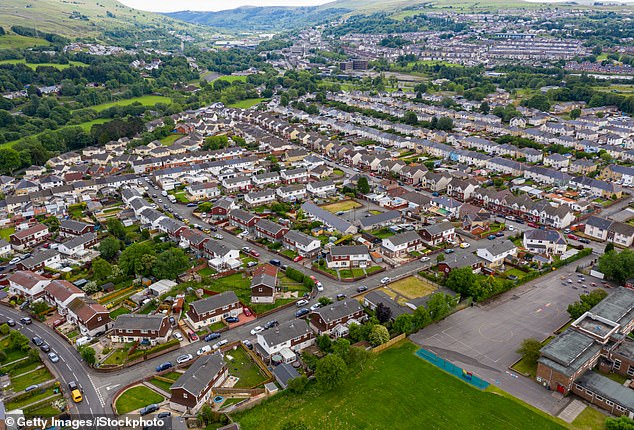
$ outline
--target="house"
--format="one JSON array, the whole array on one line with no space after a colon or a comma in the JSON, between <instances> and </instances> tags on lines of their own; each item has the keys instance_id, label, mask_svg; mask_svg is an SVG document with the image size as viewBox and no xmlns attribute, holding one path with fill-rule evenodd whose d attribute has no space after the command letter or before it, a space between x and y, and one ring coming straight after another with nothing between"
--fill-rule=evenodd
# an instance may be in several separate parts
<instances>
[{"instance_id":1,"label":"house","mask_svg":"<svg viewBox=\"0 0 634 430\"><path fill-rule=\"evenodd\" d=\"M275 303L275 294L277 290L277 268L268 264L263 266L264 270L260 270L256 273L254 275L251 281L251 303Z\"/></svg>"},{"instance_id":2,"label":"house","mask_svg":"<svg viewBox=\"0 0 634 430\"><path fill-rule=\"evenodd\" d=\"M93 232L89 232L80 236L75 237L61 244L58 249L60 253L73 257L78 257L85 253L85 251L97 244L98 242L97 234Z\"/></svg>"},{"instance_id":3,"label":"house","mask_svg":"<svg viewBox=\"0 0 634 430\"><path fill-rule=\"evenodd\" d=\"M70 219L65 219L60 222L59 229L59 235L62 237L70 238L83 235L90 232L94 232L94 225L83 222Z\"/></svg>"},{"instance_id":4,"label":"house","mask_svg":"<svg viewBox=\"0 0 634 430\"><path fill-rule=\"evenodd\" d=\"M448 240L453 240L455 236L455 228L451 222L445 222L447 221L423 227L419 232L424 242L429 245L434 246L439 244Z\"/></svg>"},{"instance_id":5,"label":"house","mask_svg":"<svg viewBox=\"0 0 634 430\"><path fill-rule=\"evenodd\" d=\"M117 343L138 342L136 341L147 342L152 345L165 342L167 340L170 328L168 317L162 314L149 315L141 314L124 314L118 316L114 323L110 336L111 341Z\"/></svg>"},{"instance_id":6,"label":"house","mask_svg":"<svg viewBox=\"0 0 634 430\"><path fill-rule=\"evenodd\" d=\"M438 263L438 270L446 275L447 275L454 269L458 269L466 267L470 267L474 273L479 273L483 265L483 261L476 255L469 253L463 254L453 253L446 256L444 260Z\"/></svg>"},{"instance_id":7,"label":"house","mask_svg":"<svg viewBox=\"0 0 634 430\"><path fill-rule=\"evenodd\" d=\"M67 321L76 324L81 332L82 336L96 336L104 333L111 328L112 324L108 310L102 305L91 299L84 298L80 297L73 300L67 307Z\"/></svg>"},{"instance_id":8,"label":"house","mask_svg":"<svg viewBox=\"0 0 634 430\"><path fill-rule=\"evenodd\" d=\"M213 219L218 220L223 220L227 218L231 210L237 209L237 206L232 198L224 197L216 201L211 210L209 214Z\"/></svg>"},{"instance_id":9,"label":"house","mask_svg":"<svg viewBox=\"0 0 634 430\"><path fill-rule=\"evenodd\" d=\"M617 245L624 247L630 247L634 242L634 226L620 222L606 219L595 216L591 216L585 221L584 233L587 235L602 241L609 241Z\"/></svg>"},{"instance_id":10,"label":"house","mask_svg":"<svg viewBox=\"0 0 634 430\"><path fill-rule=\"evenodd\" d=\"M565 253L567 246L566 240L562 233L556 230L531 229L524 232L523 241L523 247L527 249L530 252L539 254L558 255Z\"/></svg>"},{"instance_id":11,"label":"house","mask_svg":"<svg viewBox=\"0 0 634 430\"><path fill-rule=\"evenodd\" d=\"M256 223L260 218L255 215L240 209L234 209L229 212L229 222L231 226L237 227L245 231L254 232Z\"/></svg>"},{"instance_id":12,"label":"house","mask_svg":"<svg viewBox=\"0 0 634 430\"><path fill-rule=\"evenodd\" d=\"M73 284L64 280L52 280L44 289L44 299L51 305L57 308L58 313L61 315L67 314L70 303L74 300L81 297L85 297L85 293Z\"/></svg>"},{"instance_id":13,"label":"house","mask_svg":"<svg viewBox=\"0 0 634 430\"><path fill-rule=\"evenodd\" d=\"M420 250L424 248L423 241L419 234L414 231L409 231L397 235L382 239L382 250L385 255L391 258L402 258L407 257L409 253Z\"/></svg>"},{"instance_id":14,"label":"house","mask_svg":"<svg viewBox=\"0 0 634 430\"><path fill-rule=\"evenodd\" d=\"M292 202L303 199L306 194L306 187L301 184L294 184L287 186L282 186L277 188L276 191L277 196L282 200Z\"/></svg>"},{"instance_id":15,"label":"house","mask_svg":"<svg viewBox=\"0 0 634 430\"><path fill-rule=\"evenodd\" d=\"M402 314L412 314L412 309L406 306L400 306L397 302L382 291L378 290L372 290L363 296L363 302L366 307L374 311L381 304L390 309L391 314L390 318L392 321Z\"/></svg>"},{"instance_id":16,"label":"house","mask_svg":"<svg viewBox=\"0 0 634 430\"><path fill-rule=\"evenodd\" d=\"M630 186L634 185L634 167L625 166L617 165L609 165L603 169L600 175L599 174L599 179L615 181L622 185L626 186Z\"/></svg>"},{"instance_id":17,"label":"house","mask_svg":"<svg viewBox=\"0 0 634 430\"><path fill-rule=\"evenodd\" d=\"M186 187L186 191L195 199L209 199L217 197L220 195L220 190L216 182L204 182L202 183L197 183L191 184Z\"/></svg>"},{"instance_id":18,"label":"house","mask_svg":"<svg viewBox=\"0 0 634 430\"><path fill-rule=\"evenodd\" d=\"M12 248L10 243L3 239L0 239L0 257L6 258L9 255L13 253Z\"/></svg>"},{"instance_id":19,"label":"house","mask_svg":"<svg viewBox=\"0 0 634 430\"><path fill-rule=\"evenodd\" d=\"M308 171L302 167L297 169L285 170L280 171L280 178L283 184L287 184L304 183L308 181Z\"/></svg>"},{"instance_id":20,"label":"house","mask_svg":"<svg viewBox=\"0 0 634 430\"><path fill-rule=\"evenodd\" d=\"M316 255L319 251L321 247L321 243L319 239L310 236L296 230L289 230L282 238L282 243L285 248L296 252L303 257L310 257Z\"/></svg>"},{"instance_id":21,"label":"house","mask_svg":"<svg viewBox=\"0 0 634 430\"><path fill-rule=\"evenodd\" d=\"M473 234L478 235L483 233L489 231L490 225L491 214L487 212L473 212L464 214L462 217L463 230L467 231ZM476 207L476 211L481 209ZM462 210L465 205L463 205Z\"/></svg>"},{"instance_id":22,"label":"house","mask_svg":"<svg viewBox=\"0 0 634 430\"><path fill-rule=\"evenodd\" d=\"M223 179L222 184L223 187L227 193L235 193L249 191L252 187L251 178L247 176L234 176L236 177L227 178Z\"/></svg>"},{"instance_id":23,"label":"house","mask_svg":"<svg viewBox=\"0 0 634 430\"><path fill-rule=\"evenodd\" d=\"M301 209L308 216L321 222L327 226L336 230L343 234L354 234L357 232L357 228L352 224L345 220L321 208L310 201L307 201L302 204Z\"/></svg>"},{"instance_id":24,"label":"house","mask_svg":"<svg viewBox=\"0 0 634 430\"><path fill-rule=\"evenodd\" d=\"M514 243L508 240L496 241L476 250L476 255L486 261L486 265L490 268L494 269L503 265L506 258L517 255L518 250Z\"/></svg>"},{"instance_id":25,"label":"house","mask_svg":"<svg viewBox=\"0 0 634 430\"><path fill-rule=\"evenodd\" d=\"M326 181L309 182L306 187L306 191L311 194L323 197L334 194L336 191L335 183L331 180L324 180Z\"/></svg>"},{"instance_id":26,"label":"house","mask_svg":"<svg viewBox=\"0 0 634 430\"><path fill-rule=\"evenodd\" d=\"M186 314L185 320L195 331L205 326L218 322L227 317L238 317L242 312L243 307L240 303L238 298L233 291L225 291L225 292L192 302L189 310Z\"/></svg>"},{"instance_id":27,"label":"house","mask_svg":"<svg viewBox=\"0 0 634 430\"><path fill-rule=\"evenodd\" d=\"M209 265L217 270L221 270L227 268L240 267L239 255L239 251L224 244L223 242L215 240L208 240L203 243L203 253L209 260Z\"/></svg>"},{"instance_id":28,"label":"house","mask_svg":"<svg viewBox=\"0 0 634 430\"><path fill-rule=\"evenodd\" d=\"M271 173L266 173L258 175L252 176L252 181L255 186L260 188L271 185L279 185L281 182L280 174L276 172L269 172Z\"/></svg>"},{"instance_id":29,"label":"house","mask_svg":"<svg viewBox=\"0 0 634 430\"><path fill-rule=\"evenodd\" d=\"M544 157L543 162L544 166L549 166L559 170L565 168L567 168L570 164L570 158L565 156L558 153L554 153Z\"/></svg>"},{"instance_id":30,"label":"house","mask_svg":"<svg viewBox=\"0 0 634 430\"><path fill-rule=\"evenodd\" d=\"M371 257L368 248L364 245L354 245L350 246L332 246L326 260L328 268L338 268L367 267L371 265Z\"/></svg>"},{"instance_id":31,"label":"house","mask_svg":"<svg viewBox=\"0 0 634 430\"><path fill-rule=\"evenodd\" d=\"M9 240L13 248L19 251L21 251L27 248L31 248L42 243L43 243L49 239L50 235L48 228L43 224L37 223L31 227L16 232L10 235Z\"/></svg>"},{"instance_id":32,"label":"house","mask_svg":"<svg viewBox=\"0 0 634 430\"><path fill-rule=\"evenodd\" d=\"M292 351L292 354L282 354L289 357L285 362L290 363L296 361L296 354L315 343L315 335L313 331L302 319L297 319L283 323L276 327L265 331L257 335L257 344L255 350L264 360L268 361L273 354L280 354L283 350Z\"/></svg>"},{"instance_id":33,"label":"house","mask_svg":"<svg viewBox=\"0 0 634 430\"><path fill-rule=\"evenodd\" d=\"M283 236L290 230L286 227L282 226L267 219L259 219L255 225L255 233L256 237L266 239L275 242L280 242Z\"/></svg>"},{"instance_id":34,"label":"house","mask_svg":"<svg viewBox=\"0 0 634 430\"><path fill-rule=\"evenodd\" d=\"M170 387L170 407L181 412L186 412L190 414L195 414L201 407L209 402L213 394L213 388L221 386L228 376L228 369L225 363L223 356L219 351L215 353L204 355L195 360L189 367Z\"/></svg>"},{"instance_id":35,"label":"house","mask_svg":"<svg viewBox=\"0 0 634 430\"><path fill-rule=\"evenodd\" d=\"M402 216L400 212L396 210L392 210L390 211L384 212L360 218L359 221L360 227L364 230L368 230L376 228L388 226L400 222Z\"/></svg>"},{"instance_id":36,"label":"house","mask_svg":"<svg viewBox=\"0 0 634 430\"><path fill-rule=\"evenodd\" d=\"M609 227L610 227L614 221L603 218L596 216L591 216L585 221L584 234L590 236L599 240L603 241L607 240Z\"/></svg>"},{"instance_id":37,"label":"house","mask_svg":"<svg viewBox=\"0 0 634 430\"><path fill-rule=\"evenodd\" d=\"M318 309L309 313L309 320L310 326L318 335L336 333L339 326L347 327L347 325L353 322L360 323L365 319L365 314L363 308L357 300L350 299L337 302Z\"/></svg>"},{"instance_id":38,"label":"house","mask_svg":"<svg viewBox=\"0 0 634 430\"><path fill-rule=\"evenodd\" d=\"M462 203L450 197L442 196L432 198L431 204L435 212L440 214L445 217L454 218L458 217L460 206L461 208Z\"/></svg>"},{"instance_id":39,"label":"house","mask_svg":"<svg viewBox=\"0 0 634 430\"><path fill-rule=\"evenodd\" d=\"M277 201L277 196L275 190L269 189L259 191L253 191L245 195L244 198L245 203L251 207L266 205L273 202Z\"/></svg>"},{"instance_id":40,"label":"house","mask_svg":"<svg viewBox=\"0 0 634 430\"><path fill-rule=\"evenodd\" d=\"M18 270L8 276L9 288L9 294L14 295L21 296L27 299L32 300L38 299L44 295L44 289L51 281L51 280L31 271L26 271Z\"/></svg>"},{"instance_id":41,"label":"house","mask_svg":"<svg viewBox=\"0 0 634 430\"><path fill-rule=\"evenodd\" d=\"M61 255L57 250L51 249L44 249L34 253L31 257L22 260L15 265L18 270L27 270L37 272L43 271L45 267L54 268L54 265L61 262Z\"/></svg>"},{"instance_id":42,"label":"house","mask_svg":"<svg viewBox=\"0 0 634 430\"><path fill-rule=\"evenodd\" d=\"M474 191L479 187L476 181L470 180L466 180L454 178L447 184L447 196L458 200L464 202L470 200Z\"/></svg>"}]
</instances>

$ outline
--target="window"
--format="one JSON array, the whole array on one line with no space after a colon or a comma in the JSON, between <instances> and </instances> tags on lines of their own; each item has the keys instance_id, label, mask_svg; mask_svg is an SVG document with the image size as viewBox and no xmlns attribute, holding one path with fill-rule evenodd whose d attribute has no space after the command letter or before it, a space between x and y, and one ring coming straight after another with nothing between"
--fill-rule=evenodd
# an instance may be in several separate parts
<instances>
[{"instance_id":1,"label":"window","mask_svg":"<svg viewBox=\"0 0 634 430\"><path fill-rule=\"evenodd\" d=\"M613 368L616 370L619 370L621 365L621 361L620 360L616 360L615 359L614 364Z\"/></svg>"},{"instance_id":2,"label":"window","mask_svg":"<svg viewBox=\"0 0 634 430\"><path fill-rule=\"evenodd\" d=\"M595 395L594 394L593 392L587 389L586 388L586 393L591 396Z\"/></svg>"},{"instance_id":3,"label":"window","mask_svg":"<svg viewBox=\"0 0 634 430\"><path fill-rule=\"evenodd\" d=\"M188 394L187 393L183 393L183 398L188 398Z\"/></svg>"},{"instance_id":4,"label":"window","mask_svg":"<svg viewBox=\"0 0 634 430\"><path fill-rule=\"evenodd\" d=\"M620 411L624 411L627 410L623 407L619 405L616 405L616 409Z\"/></svg>"},{"instance_id":5,"label":"window","mask_svg":"<svg viewBox=\"0 0 634 430\"><path fill-rule=\"evenodd\" d=\"M605 399L601 396L597 395L595 396L596 400L600 401L604 401Z\"/></svg>"},{"instance_id":6,"label":"window","mask_svg":"<svg viewBox=\"0 0 634 430\"><path fill-rule=\"evenodd\" d=\"M631 366L628 367L627 374L630 376L634 376L634 366L629 365Z\"/></svg>"},{"instance_id":7,"label":"window","mask_svg":"<svg viewBox=\"0 0 634 430\"><path fill-rule=\"evenodd\" d=\"M608 406L612 406L615 404L611 401L606 399L605 401Z\"/></svg>"},{"instance_id":8,"label":"window","mask_svg":"<svg viewBox=\"0 0 634 430\"><path fill-rule=\"evenodd\" d=\"M578 384L573 385L576 387L574 388L580 391L583 391L583 387Z\"/></svg>"}]
</instances>

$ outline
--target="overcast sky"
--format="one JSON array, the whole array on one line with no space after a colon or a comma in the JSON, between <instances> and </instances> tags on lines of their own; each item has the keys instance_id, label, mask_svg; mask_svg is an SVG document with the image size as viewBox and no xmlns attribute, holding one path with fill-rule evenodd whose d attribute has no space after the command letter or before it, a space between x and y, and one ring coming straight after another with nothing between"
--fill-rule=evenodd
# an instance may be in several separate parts
<instances>
[{"instance_id":1,"label":"overcast sky","mask_svg":"<svg viewBox=\"0 0 634 430\"><path fill-rule=\"evenodd\" d=\"M333 0L223 0L182 0L178 1L170 0L118 0L123 4L137 9L156 12L164 12L188 10L201 11L217 11L221 10L232 9L243 6L310 6L323 4Z\"/></svg>"}]
</instances>

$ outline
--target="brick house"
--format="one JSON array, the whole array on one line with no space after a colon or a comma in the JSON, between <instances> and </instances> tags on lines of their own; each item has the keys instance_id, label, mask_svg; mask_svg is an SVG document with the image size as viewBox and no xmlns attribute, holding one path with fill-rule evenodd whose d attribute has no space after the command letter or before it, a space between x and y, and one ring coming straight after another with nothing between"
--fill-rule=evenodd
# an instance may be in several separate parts
<instances>
[{"instance_id":1,"label":"brick house","mask_svg":"<svg viewBox=\"0 0 634 430\"><path fill-rule=\"evenodd\" d=\"M243 307L235 293L232 291L225 291L225 292L192 302L189 310L186 314L185 321L195 330L212 324L218 322L227 317L238 317L242 312Z\"/></svg>"},{"instance_id":2,"label":"brick house","mask_svg":"<svg viewBox=\"0 0 634 430\"><path fill-rule=\"evenodd\" d=\"M94 231L94 225L70 219L65 219L60 222L59 229L59 235L62 237L70 238L82 235Z\"/></svg>"},{"instance_id":3,"label":"brick house","mask_svg":"<svg viewBox=\"0 0 634 430\"><path fill-rule=\"evenodd\" d=\"M27 248L30 248L45 242L50 238L50 234L48 228L43 224L38 223L26 229L18 231L10 235L9 240L14 249L21 251Z\"/></svg>"},{"instance_id":4,"label":"brick house","mask_svg":"<svg viewBox=\"0 0 634 430\"><path fill-rule=\"evenodd\" d=\"M109 312L104 306L91 299L85 298L75 298L68 306L67 321L71 322L77 325L80 331L83 336L95 336L99 334L104 333L112 327L112 321L110 317Z\"/></svg>"},{"instance_id":5,"label":"brick house","mask_svg":"<svg viewBox=\"0 0 634 430\"><path fill-rule=\"evenodd\" d=\"M51 305L56 307L59 314L63 315L67 314L70 303L77 298L81 297L85 297L85 293L73 284L64 280L52 280L44 289L44 299Z\"/></svg>"},{"instance_id":6,"label":"brick house","mask_svg":"<svg viewBox=\"0 0 634 430\"><path fill-rule=\"evenodd\" d=\"M365 318L365 313L360 303L356 300L344 300L329 305L325 307L319 308L309 314L309 319L310 327L318 334L332 334L338 326L346 326L351 322L362 322Z\"/></svg>"},{"instance_id":7,"label":"brick house","mask_svg":"<svg viewBox=\"0 0 634 430\"><path fill-rule=\"evenodd\" d=\"M328 268L339 268L366 267L371 265L371 259L368 248L364 245L354 245L350 246L332 246L326 260Z\"/></svg>"},{"instance_id":8,"label":"brick house","mask_svg":"<svg viewBox=\"0 0 634 430\"><path fill-rule=\"evenodd\" d=\"M219 351L213 354L204 355L195 360L187 370L174 383L170 388L170 407L178 411L193 414L197 412L203 405L209 402L214 388L222 385L228 376L228 370L223 357Z\"/></svg>"},{"instance_id":9,"label":"brick house","mask_svg":"<svg viewBox=\"0 0 634 430\"><path fill-rule=\"evenodd\" d=\"M282 238L289 230L287 227L282 226L267 219L259 219L255 225L255 233L256 237L261 238L267 239L274 242L279 242Z\"/></svg>"},{"instance_id":10,"label":"brick house","mask_svg":"<svg viewBox=\"0 0 634 430\"><path fill-rule=\"evenodd\" d=\"M406 257L408 253L420 250L424 248L423 241L419 234L414 231L409 231L397 235L382 239L382 250L385 255L392 258L401 258Z\"/></svg>"},{"instance_id":11,"label":"brick house","mask_svg":"<svg viewBox=\"0 0 634 430\"><path fill-rule=\"evenodd\" d=\"M170 325L167 316L160 314L153 315L135 314L125 314L117 317L109 337L112 342L119 342L123 343L127 342L148 341L152 346L166 341L170 330Z\"/></svg>"},{"instance_id":12,"label":"brick house","mask_svg":"<svg viewBox=\"0 0 634 430\"><path fill-rule=\"evenodd\" d=\"M229 212L229 221L230 225L234 226L246 231L253 232L255 228L255 224L260 218L255 215L240 209L234 209Z\"/></svg>"},{"instance_id":13,"label":"brick house","mask_svg":"<svg viewBox=\"0 0 634 430\"><path fill-rule=\"evenodd\" d=\"M452 223L448 222L443 222L434 224L424 227L419 231L420 235L425 243L432 246L435 246L450 239L454 240L455 234L455 228Z\"/></svg>"}]
</instances>

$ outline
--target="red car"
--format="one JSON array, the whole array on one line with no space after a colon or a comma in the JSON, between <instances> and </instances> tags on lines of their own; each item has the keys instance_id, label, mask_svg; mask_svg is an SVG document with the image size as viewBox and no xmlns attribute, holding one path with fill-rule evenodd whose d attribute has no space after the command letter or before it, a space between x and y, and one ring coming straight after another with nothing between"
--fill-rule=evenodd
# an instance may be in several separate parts
<instances>
[{"instance_id":1,"label":"red car","mask_svg":"<svg viewBox=\"0 0 634 430\"><path fill-rule=\"evenodd\" d=\"M533 228L538 228L538 225L537 224L533 222L529 222L528 225L529 226Z\"/></svg>"},{"instance_id":2,"label":"red car","mask_svg":"<svg viewBox=\"0 0 634 430\"><path fill-rule=\"evenodd\" d=\"M244 307L246 308L243 308L243 312L245 316L249 317L253 314L252 313L249 309L249 308Z\"/></svg>"},{"instance_id":3,"label":"red car","mask_svg":"<svg viewBox=\"0 0 634 430\"><path fill-rule=\"evenodd\" d=\"M250 253L253 257L260 257L260 253L254 250L251 250Z\"/></svg>"},{"instance_id":4,"label":"red car","mask_svg":"<svg viewBox=\"0 0 634 430\"><path fill-rule=\"evenodd\" d=\"M568 234L567 236L568 238L573 240L577 240L579 239L576 235L572 234Z\"/></svg>"},{"instance_id":5,"label":"red car","mask_svg":"<svg viewBox=\"0 0 634 430\"><path fill-rule=\"evenodd\" d=\"M197 334L193 332L188 332L188 337L189 337L191 341L198 341L199 339L199 338Z\"/></svg>"},{"instance_id":6,"label":"red car","mask_svg":"<svg viewBox=\"0 0 634 430\"><path fill-rule=\"evenodd\" d=\"M302 260L304 258L300 255L296 256L293 260L294 262L298 262Z\"/></svg>"}]
</instances>

